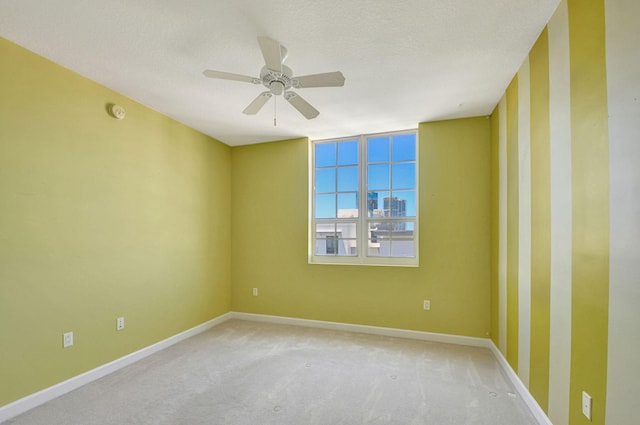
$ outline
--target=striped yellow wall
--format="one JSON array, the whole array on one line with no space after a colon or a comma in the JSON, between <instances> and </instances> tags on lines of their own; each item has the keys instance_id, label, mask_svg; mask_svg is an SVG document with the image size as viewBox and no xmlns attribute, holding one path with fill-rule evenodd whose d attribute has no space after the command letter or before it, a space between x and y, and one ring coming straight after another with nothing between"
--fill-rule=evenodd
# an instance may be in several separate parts
<instances>
[{"instance_id":1,"label":"striped yellow wall","mask_svg":"<svg viewBox=\"0 0 640 425\"><path fill-rule=\"evenodd\" d=\"M509 86L506 93L507 123L506 145L507 159L507 173L506 177L507 189L507 248L506 255L507 279L506 284L507 290L506 339L507 337L506 357L513 368L517 369L518 359L518 325L519 321L518 308L518 198L518 125L517 114L518 82L516 76Z\"/></svg>"},{"instance_id":2,"label":"striped yellow wall","mask_svg":"<svg viewBox=\"0 0 640 425\"><path fill-rule=\"evenodd\" d=\"M531 305L529 295L531 291L531 165L530 156L531 146L530 113L531 109L530 70L530 65L528 57L522 65L517 75L518 85L518 113L517 122L518 132L517 136L518 154L518 231L517 235L518 255L518 277L517 281L518 289L518 362L517 367L521 380L528 386L530 377Z\"/></svg>"},{"instance_id":3,"label":"striped yellow wall","mask_svg":"<svg viewBox=\"0 0 640 425\"><path fill-rule=\"evenodd\" d=\"M609 145L610 229L608 346L606 424L637 423L637 396L640 392L640 329L639 323L640 286L640 166L640 79L640 32L637 27L640 14L640 3L636 0L606 0L605 5L606 29L606 57Z\"/></svg>"},{"instance_id":4,"label":"striped yellow wall","mask_svg":"<svg viewBox=\"0 0 640 425\"><path fill-rule=\"evenodd\" d=\"M640 273L640 171L639 125L640 71L640 37L631 15L640 16L640 5L630 0L563 0L530 52L492 116L497 161L493 162L493 192L498 194L493 212L498 228L493 248L496 273L492 274L494 293L492 316L500 322L492 325L494 340L536 401L554 425L604 424L621 425L637 423L632 394L640 393L638 358L640 354L640 326L638 277ZM591 421L582 412L582 392L593 397ZM500 267L506 267L506 283L501 282ZM627 363L613 362L610 355ZM622 229L629 231L636 237L628 237Z\"/></svg>"},{"instance_id":5,"label":"striped yellow wall","mask_svg":"<svg viewBox=\"0 0 640 425\"><path fill-rule=\"evenodd\" d=\"M500 261L499 250L500 224L500 206L499 201L500 197L499 178L499 173L492 171L491 180L491 267L491 314L490 321L491 325L490 332L491 339L497 347L500 343L500 332L499 328L500 318L500 304L499 300L500 288L499 282L500 278ZM499 136L499 107L496 107L491 117L491 166L492 170L497 170L499 166L500 155Z\"/></svg>"},{"instance_id":6,"label":"striped yellow wall","mask_svg":"<svg viewBox=\"0 0 640 425\"><path fill-rule=\"evenodd\" d=\"M605 415L606 383L609 256L609 182L607 110L604 16L604 0L568 0L571 78L572 178L573 206L572 311L570 424L589 423L581 413L582 391L587 391L593 398L593 423L603 424Z\"/></svg>"},{"instance_id":7,"label":"striped yellow wall","mask_svg":"<svg viewBox=\"0 0 640 425\"><path fill-rule=\"evenodd\" d=\"M550 242L551 247L550 284L549 388L548 416L557 424L569 424L569 396L571 360L571 306L572 278L571 274L572 252L572 179L570 81L568 14L567 3L562 1L547 26L549 38L549 121L550 143L550 219L551 223Z\"/></svg>"},{"instance_id":8,"label":"striped yellow wall","mask_svg":"<svg viewBox=\"0 0 640 425\"><path fill-rule=\"evenodd\" d=\"M530 369L537 372L529 376L530 391L544 409L548 409L550 321L550 256L551 252L550 239L550 183L549 80L548 31L545 29L531 51L530 56L530 113L531 190L531 322Z\"/></svg>"}]
</instances>

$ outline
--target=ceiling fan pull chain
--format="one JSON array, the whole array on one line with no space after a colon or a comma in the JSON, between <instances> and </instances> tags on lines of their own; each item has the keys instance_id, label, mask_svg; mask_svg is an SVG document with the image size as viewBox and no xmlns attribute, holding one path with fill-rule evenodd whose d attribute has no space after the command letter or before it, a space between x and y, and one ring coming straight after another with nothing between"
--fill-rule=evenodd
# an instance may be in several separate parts
<instances>
[{"instance_id":1,"label":"ceiling fan pull chain","mask_svg":"<svg viewBox=\"0 0 640 425\"><path fill-rule=\"evenodd\" d=\"M276 108L277 100L277 96L274 96L274 127L276 127L277 107Z\"/></svg>"}]
</instances>

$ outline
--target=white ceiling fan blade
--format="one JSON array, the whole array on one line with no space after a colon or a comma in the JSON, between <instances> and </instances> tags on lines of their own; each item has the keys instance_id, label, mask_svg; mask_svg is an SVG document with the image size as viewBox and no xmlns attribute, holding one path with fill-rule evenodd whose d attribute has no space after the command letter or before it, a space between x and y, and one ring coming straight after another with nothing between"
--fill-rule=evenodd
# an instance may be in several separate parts
<instances>
[{"instance_id":1,"label":"white ceiling fan blade","mask_svg":"<svg viewBox=\"0 0 640 425\"><path fill-rule=\"evenodd\" d=\"M253 115L257 114L260 110L273 95L268 91L262 93L251 102L243 111L243 113L249 115Z\"/></svg>"},{"instance_id":2,"label":"white ceiling fan blade","mask_svg":"<svg viewBox=\"0 0 640 425\"><path fill-rule=\"evenodd\" d=\"M308 119L313 119L319 115L319 111L318 111L306 101L296 93L290 91L285 93L285 99L291 104L304 116Z\"/></svg>"},{"instance_id":3,"label":"white ceiling fan blade","mask_svg":"<svg viewBox=\"0 0 640 425\"><path fill-rule=\"evenodd\" d=\"M337 87L344 86L345 78L341 72L337 71L338 72L333 72L294 77L292 80L292 86L299 88L324 87Z\"/></svg>"},{"instance_id":4,"label":"white ceiling fan blade","mask_svg":"<svg viewBox=\"0 0 640 425\"><path fill-rule=\"evenodd\" d=\"M245 82L256 84L260 84L261 82L260 78L253 77L237 74L225 72L210 70L203 71L203 75L209 78L214 78L230 80Z\"/></svg>"},{"instance_id":5,"label":"white ceiling fan blade","mask_svg":"<svg viewBox=\"0 0 640 425\"><path fill-rule=\"evenodd\" d=\"M282 71L282 64L287 55L287 49L278 42L268 37L258 37L259 44L267 67L272 70L280 72Z\"/></svg>"}]
</instances>

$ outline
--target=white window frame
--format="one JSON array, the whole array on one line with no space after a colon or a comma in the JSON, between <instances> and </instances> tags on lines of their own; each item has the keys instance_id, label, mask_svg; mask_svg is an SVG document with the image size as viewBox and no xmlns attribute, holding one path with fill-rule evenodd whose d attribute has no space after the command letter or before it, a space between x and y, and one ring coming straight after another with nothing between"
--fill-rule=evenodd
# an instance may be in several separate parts
<instances>
[{"instance_id":1,"label":"white window frame","mask_svg":"<svg viewBox=\"0 0 640 425\"><path fill-rule=\"evenodd\" d=\"M368 265L379 266L392 266L415 267L419 266L419 144L417 128L408 130L370 134L332 139L314 140L309 140L309 163L308 167L309 187L308 247L308 264ZM368 236L367 232L369 219L367 201L367 139L372 138L401 135L409 133L415 134L415 162L416 166L415 201L416 216L406 219L414 223L414 257L368 256ZM357 234L358 256L319 255L315 255L316 243L316 224L324 222L337 222L337 219L315 219L315 144L323 143L358 140L358 156L359 178L358 190L359 198L359 213L357 219L343 219L344 222L357 222ZM375 221L385 221L384 219L376 218ZM397 219L389 220L395 222L402 221Z\"/></svg>"}]
</instances>

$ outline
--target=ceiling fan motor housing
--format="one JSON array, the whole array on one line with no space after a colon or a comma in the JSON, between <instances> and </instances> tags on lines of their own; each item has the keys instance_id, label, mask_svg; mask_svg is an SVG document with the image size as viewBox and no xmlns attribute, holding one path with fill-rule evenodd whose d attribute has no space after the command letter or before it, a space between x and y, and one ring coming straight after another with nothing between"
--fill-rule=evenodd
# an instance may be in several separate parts
<instances>
[{"instance_id":1,"label":"ceiling fan motor housing","mask_svg":"<svg viewBox=\"0 0 640 425\"><path fill-rule=\"evenodd\" d=\"M266 67L266 66L262 68L260 76L263 85L269 89L274 95L279 95L292 87L292 79L293 71L288 67L282 64L282 72L272 70Z\"/></svg>"}]
</instances>

